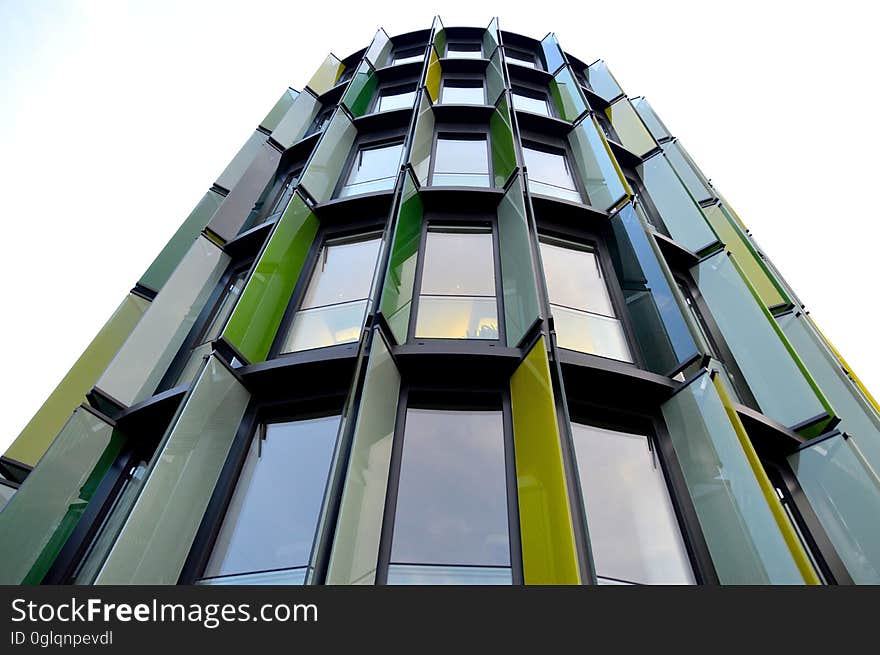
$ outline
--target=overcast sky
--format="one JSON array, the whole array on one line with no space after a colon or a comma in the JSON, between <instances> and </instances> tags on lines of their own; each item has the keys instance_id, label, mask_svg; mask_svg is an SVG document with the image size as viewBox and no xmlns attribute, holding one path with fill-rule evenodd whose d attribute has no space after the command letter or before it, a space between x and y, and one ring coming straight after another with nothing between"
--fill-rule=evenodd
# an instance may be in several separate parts
<instances>
[{"instance_id":1,"label":"overcast sky","mask_svg":"<svg viewBox=\"0 0 880 655\"><path fill-rule=\"evenodd\" d=\"M502 28L539 38L554 30L565 49L586 62L604 58L629 96L643 95L731 203L832 341L876 395L880 390L880 349L877 344L878 209L874 198L880 137L877 114L878 17L876 6L867 1L804 2L639 2L377 2L164 2L0 0L0 212L3 222L5 278L0 335L6 372L0 376L0 453L14 439L288 84L300 90L330 50L342 58L367 45L380 25L391 35L428 27L437 12L447 25L485 25L498 14Z\"/></svg>"}]
</instances>

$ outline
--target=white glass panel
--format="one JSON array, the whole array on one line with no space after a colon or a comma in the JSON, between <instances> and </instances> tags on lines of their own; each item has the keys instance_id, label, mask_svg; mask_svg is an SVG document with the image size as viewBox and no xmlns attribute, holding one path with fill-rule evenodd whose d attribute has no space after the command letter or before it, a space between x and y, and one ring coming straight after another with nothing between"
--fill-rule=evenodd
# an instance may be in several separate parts
<instances>
[{"instance_id":1,"label":"white glass panel","mask_svg":"<svg viewBox=\"0 0 880 655\"><path fill-rule=\"evenodd\" d=\"M387 584L392 585L512 585L512 569L503 567L478 567L444 566L431 565L425 566L396 564L389 566Z\"/></svg>"},{"instance_id":2,"label":"white glass panel","mask_svg":"<svg viewBox=\"0 0 880 655\"><path fill-rule=\"evenodd\" d=\"M277 585L300 586L305 584L306 576L308 569L304 567L274 571L245 574L203 579L196 583L200 585Z\"/></svg>"},{"instance_id":3,"label":"white glass panel","mask_svg":"<svg viewBox=\"0 0 880 655\"><path fill-rule=\"evenodd\" d=\"M479 298L448 296L420 296L416 329L416 338L449 338L498 339L497 302L495 298Z\"/></svg>"},{"instance_id":4,"label":"white glass panel","mask_svg":"<svg viewBox=\"0 0 880 655\"><path fill-rule=\"evenodd\" d=\"M552 309L559 347L597 355L632 363L632 357L630 353L622 327L617 319L579 311L553 305Z\"/></svg>"},{"instance_id":5,"label":"white glass panel","mask_svg":"<svg viewBox=\"0 0 880 655\"><path fill-rule=\"evenodd\" d=\"M543 115L550 116L549 106L546 97L542 98L537 98L515 92L512 92L513 104L516 109Z\"/></svg>"},{"instance_id":6,"label":"white glass panel","mask_svg":"<svg viewBox=\"0 0 880 655\"><path fill-rule=\"evenodd\" d=\"M467 104L482 105L486 103L484 87L480 84L475 86L461 86L457 83L453 83L445 82L442 89L441 96L441 103L446 104Z\"/></svg>"},{"instance_id":7,"label":"white glass panel","mask_svg":"<svg viewBox=\"0 0 880 655\"><path fill-rule=\"evenodd\" d=\"M282 353L299 351L358 341L366 312L367 300L346 303L299 311L294 318L290 331L281 349Z\"/></svg>"},{"instance_id":8,"label":"white glass panel","mask_svg":"<svg viewBox=\"0 0 880 655\"><path fill-rule=\"evenodd\" d=\"M473 59L478 59L482 58L482 51L479 45L472 46L456 44L450 44L447 48L446 58Z\"/></svg>"},{"instance_id":9,"label":"white glass panel","mask_svg":"<svg viewBox=\"0 0 880 655\"><path fill-rule=\"evenodd\" d=\"M384 94L380 95L377 111L388 111L403 108L410 109L414 106L416 91L407 91L406 92L391 94Z\"/></svg>"}]
</instances>

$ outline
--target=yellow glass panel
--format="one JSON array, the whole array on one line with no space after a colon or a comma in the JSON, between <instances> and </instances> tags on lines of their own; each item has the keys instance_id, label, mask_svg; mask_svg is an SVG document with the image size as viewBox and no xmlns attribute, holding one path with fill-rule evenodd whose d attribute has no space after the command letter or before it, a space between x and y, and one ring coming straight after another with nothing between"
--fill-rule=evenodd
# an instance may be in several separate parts
<instances>
[{"instance_id":1,"label":"yellow glass panel","mask_svg":"<svg viewBox=\"0 0 880 655\"><path fill-rule=\"evenodd\" d=\"M439 99L441 76L442 73L439 59L436 51L433 47L430 52L429 63L427 72L425 85L433 103L437 103Z\"/></svg>"}]
</instances>

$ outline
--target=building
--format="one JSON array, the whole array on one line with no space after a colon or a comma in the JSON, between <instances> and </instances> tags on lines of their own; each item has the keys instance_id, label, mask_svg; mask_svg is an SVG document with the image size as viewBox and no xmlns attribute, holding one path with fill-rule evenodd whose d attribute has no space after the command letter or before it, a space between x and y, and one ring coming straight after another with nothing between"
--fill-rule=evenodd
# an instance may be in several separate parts
<instances>
[{"instance_id":1,"label":"building","mask_svg":"<svg viewBox=\"0 0 880 655\"><path fill-rule=\"evenodd\" d=\"M500 30L496 19L484 28L445 28L437 18L429 29L393 37L380 30L368 47L341 60L330 54L302 92L287 89L0 463L0 489L8 501L0 517L0 583L151 584L437 584L843 584L880 582L880 417L877 404L829 343L730 206L643 98L628 98L602 60L588 65L562 49L552 33L540 41Z\"/></svg>"}]
</instances>

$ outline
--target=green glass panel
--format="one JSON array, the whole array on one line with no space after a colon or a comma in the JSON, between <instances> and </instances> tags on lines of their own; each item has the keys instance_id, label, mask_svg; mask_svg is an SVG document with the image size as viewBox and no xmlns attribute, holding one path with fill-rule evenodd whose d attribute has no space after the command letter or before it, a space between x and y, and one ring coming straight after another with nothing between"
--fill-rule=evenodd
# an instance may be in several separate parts
<instances>
[{"instance_id":1,"label":"green glass panel","mask_svg":"<svg viewBox=\"0 0 880 655\"><path fill-rule=\"evenodd\" d=\"M627 98L623 97L607 108L605 112L622 144L630 151L642 157L656 148L657 144L634 109Z\"/></svg>"},{"instance_id":2,"label":"green glass panel","mask_svg":"<svg viewBox=\"0 0 880 655\"><path fill-rule=\"evenodd\" d=\"M216 185L228 191L232 189L238 182L248 168L262 146L266 141L266 135L259 131L255 131L250 137L216 180Z\"/></svg>"},{"instance_id":3,"label":"green glass panel","mask_svg":"<svg viewBox=\"0 0 880 655\"><path fill-rule=\"evenodd\" d=\"M137 324L150 305L149 301L133 294L129 294L76 361L65 376L8 449L4 456L28 465L34 466L64 426L74 409L83 402L85 396L96 383L101 371L105 369Z\"/></svg>"},{"instance_id":4,"label":"green glass panel","mask_svg":"<svg viewBox=\"0 0 880 655\"><path fill-rule=\"evenodd\" d=\"M588 116L577 125L569 134L568 138L580 178L586 190L590 205L603 210L611 210L632 194L616 161L613 157L609 146L600 132L593 116Z\"/></svg>"},{"instance_id":5,"label":"green glass panel","mask_svg":"<svg viewBox=\"0 0 880 655\"><path fill-rule=\"evenodd\" d=\"M496 105L495 110L490 119L490 140L495 187L503 188L507 180L517 165L508 98L505 92Z\"/></svg>"},{"instance_id":6,"label":"green glass panel","mask_svg":"<svg viewBox=\"0 0 880 655\"><path fill-rule=\"evenodd\" d=\"M504 79L501 50L496 49L490 59L486 74L487 104L495 105L499 97L504 91L506 87Z\"/></svg>"},{"instance_id":7,"label":"green glass panel","mask_svg":"<svg viewBox=\"0 0 880 655\"><path fill-rule=\"evenodd\" d=\"M880 416L862 394L855 383L847 374L832 351L826 346L824 341L807 316L799 312L786 314L776 319L785 336L841 420L836 428L854 437L871 466L876 470L880 470Z\"/></svg>"},{"instance_id":8,"label":"green glass panel","mask_svg":"<svg viewBox=\"0 0 880 655\"><path fill-rule=\"evenodd\" d=\"M551 94L557 109L558 115L565 120L573 122L585 112L588 108L581 91L569 68L565 67L559 70L553 78L549 86Z\"/></svg>"},{"instance_id":9,"label":"green glass panel","mask_svg":"<svg viewBox=\"0 0 880 655\"><path fill-rule=\"evenodd\" d=\"M804 579L775 519L708 370L662 405L663 416L717 574L722 584L802 584Z\"/></svg>"},{"instance_id":10,"label":"green glass panel","mask_svg":"<svg viewBox=\"0 0 880 655\"><path fill-rule=\"evenodd\" d=\"M610 102L624 93L621 88L609 70L605 62L600 60L589 66L585 71L588 83L593 92L607 101Z\"/></svg>"},{"instance_id":11,"label":"green glass panel","mask_svg":"<svg viewBox=\"0 0 880 655\"><path fill-rule=\"evenodd\" d=\"M311 93L303 92L296 99L289 110L280 121L271 134L272 139L286 149L304 137L308 129L321 109L321 103Z\"/></svg>"},{"instance_id":12,"label":"green glass panel","mask_svg":"<svg viewBox=\"0 0 880 655\"><path fill-rule=\"evenodd\" d=\"M342 103L346 105L351 112L353 116L358 117L366 113L378 85L378 79L369 63L363 61L358 68L348 86L345 93L342 98Z\"/></svg>"},{"instance_id":13,"label":"green glass panel","mask_svg":"<svg viewBox=\"0 0 880 655\"><path fill-rule=\"evenodd\" d=\"M125 440L124 436L84 408L77 408L45 454L0 514L0 583L10 585L40 583L81 517L97 486L115 460Z\"/></svg>"},{"instance_id":14,"label":"green glass panel","mask_svg":"<svg viewBox=\"0 0 880 655\"><path fill-rule=\"evenodd\" d=\"M529 329L541 315L540 305L537 294L527 215L524 202L522 177L518 175L498 205L498 235L501 265L502 290L504 301L505 329L507 345L515 348Z\"/></svg>"},{"instance_id":15,"label":"green glass panel","mask_svg":"<svg viewBox=\"0 0 880 655\"><path fill-rule=\"evenodd\" d=\"M838 435L824 440L789 456L788 461L810 503L855 584L880 584L880 482L877 469L866 460L859 445L862 440Z\"/></svg>"},{"instance_id":16,"label":"green glass panel","mask_svg":"<svg viewBox=\"0 0 880 655\"><path fill-rule=\"evenodd\" d=\"M397 218L388 267L381 299L380 308L389 325L397 343L406 343L407 337L423 216L423 204L410 174L407 173L404 184L402 199Z\"/></svg>"},{"instance_id":17,"label":"green glass panel","mask_svg":"<svg viewBox=\"0 0 880 655\"><path fill-rule=\"evenodd\" d=\"M327 584L373 584L375 580L392 448L398 405L400 375L388 349L379 332L375 330L366 372L362 397L355 425L347 474L345 480L327 577Z\"/></svg>"},{"instance_id":18,"label":"green glass panel","mask_svg":"<svg viewBox=\"0 0 880 655\"><path fill-rule=\"evenodd\" d=\"M690 270L705 301L762 412L785 426L792 427L830 412L818 395L770 314L758 301L728 254L719 251Z\"/></svg>"},{"instance_id":19,"label":"green glass panel","mask_svg":"<svg viewBox=\"0 0 880 655\"><path fill-rule=\"evenodd\" d=\"M271 346L318 229L319 223L317 218L300 195L296 193L275 228L221 336L248 359L249 363L264 361Z\"/></svg>"},{"instance_id":20,"label":"green glass panel","mask_svg":"<svg viewBox=\"0 0 880 655\"><path fill-rule=\"evenodd\" d=\"M769 308L780 305L790 305L791 301L786 297L765 264L748 239L738 228L734 219L722 205L715 205L702 209L706 219L729 250L734 253L741 268L765 305Z\"/></svg>"},{"instance_id":21,"label":"green glass panel","mask_svg":"<svg viewBox=\"0 0 880 655\"><path fill-rule=\"evenodd\" d=\"M193 245L97 382L96 387L118 401L128 406L149 398L154 392L230 262L230 258L206 238L200 237Z\"/></svg>"},{"instance_id":22,"label":"green glass panel","mask_svg":"<svg viewBox=\"0 0 880 655\"><path fill-rule=\"evenodd\" d=\"M415 127L410 155L410 162L420 185L425 186L428 182L434 135L435 122L431 103L427 94L423 92L420 97L419 109Z\"/></svg>"},{"instance_id":23,"label":"green glass panel","mask_svg":"<svg viewBox=\"0 0 880 655\"><path fill-rule=\"evenodd\" d=\"M365 59L369 61L375 68L380 68L388 65L388 58L393 46L391 41L387 34L383 29L379 29L365 55Z\"/></svg>"},{"instance_id":24,"label":"green glass panel","mask_svg":"<svg viewBox=\"0 0 880 655\"><path fill-rule=\"evenodd\" d=\"M447 39L445 29L439 21L437 21L438 27L434 35L433 45L436 52L442 55L446 52Z\"/></svg>"},{"instance_id":25,"label":"green glass panel","mask_svg":"<svg viewBox=\"0 0 880 655\"><path fill-rule=\"evenodd\" d=\"M425 81L425 86L434 104L438 103L440 92L440 88L442 72L439 58L437 53L442 51L432 48L429 54L429 61Z\"/></svg>"},{"instance_id":26,"label":"green glass panel","mask_svg":"<svg viewBox=\"0 0 880 655\"><path fill-rule=\"evenodd\" d=\"M565 63L561 49L555 35L550 33L541 41L541 45L546 66L546 70L552 73Z\"/></svg>"},{"instance_id":27,"label":"green glass panel","mask_svg":"<svg viewBox=\"0 0 880 655\"><path fill-rule=\"evenodd\" d=\"M665 139L671 138L671 134L656 114L646 99L642 97L632 100L632 104L650 132L657 141Z\"/></svg>"},{"instance_id":28,"label":"green glass panel","mask_svg":"<svg viewBox=\"0 0 880 655\"><path fill-rule=\"evenodd\" d=\"M614 238L610 243L615 270L624 296L634 332L643 355L643 359L649 369L660 374L667 374L698 355L698 350L671 286L647 234L632 205L626 205L611 221Z\"/></svg>"},{"instance_id":29,"label":"green glass panel","mask_svg":"<svg viewBox=\"0 0 880 655\"><path fill-rule=\"evenodd\" d=\"M693 162L678 140L663 144L662 148L668 159L678 175L696 201L701 202L714 198L715 194L709 185L706 179Z\"/></svg>"},{"instance_id":30,"label":"green glass panel","mask_svg":"<svg viewBox=\"0 0 880 655\"><path fill-rule=\"evenodd\" d=\"M300 183L318 203L325 202L331 198L352 148L357 134L357 130L351 121L342 110L337 109L324 133L303 174Z\"/></svg>"},{"instance_id":31,"label":"green glass panel","mask_svg":"<svg viewBox=\"0 0 880 655\"><path fill-rule=\"evenodd\" d=\"M209 190L178 229L140 279L139 284L152 290L158 292L173 272L202 230L207 225L225 198L215 191Z\"/></svg>"},{"instance_id":32,"label":"green glass panel","mask_svg":"<svg viewBox=\"0 0 880 655\"><path fill-rule=\"evenodd\" d=\"M310 80L307 86L319 96L333 88L343 71L345 67L338 58L330 53Z\"/></svg>"},{"instance_id":33,"label":"green glass panel","mask_svg":"<svg viewBox=\"0 0 880 655\"><path fill-rule=\"evenodd\" d=\"M260 126L269 131L274 131L281 120L292 106L299 93L295 90L288 88L282 95L264 119L261 121Z\"/></svg>"},{"instance_id":34,"label":"green glass panel","mask_svg":"<svg viewBox=\"0 0 880 655\"><path fill-rule=\"evenodd\" d=\"M510 385L513 426L524 581L527 585L556 584L580 584L580 575L561 449L555 402L544 338L542 336L512 375Z\"/></svg>"},{"instance_id":35,"label":"green glass panel","mask_svg":"<svg viewBox=\"0 0 880 655\"><path fill-rule=\"evenodd\" d=\"M706 221L700 208L676 174L664 154L659 153L643 163L638 169L645 187L665 226L669 236L687 249L697 253L717 243L718 238Z\"/></svg>"},{"instance_id":36,"label":"green glass panel","mask_svg":"<svg viewBox=\"0 0 880 655\"><path fill-rule=\"evenodd\" d=\"M176 584L251 396L232 373L213 355L207 362L183 407L163 439L151 464L141 493L134 505L96 580L95 584Z\"/></svg>"}]
</instances>

